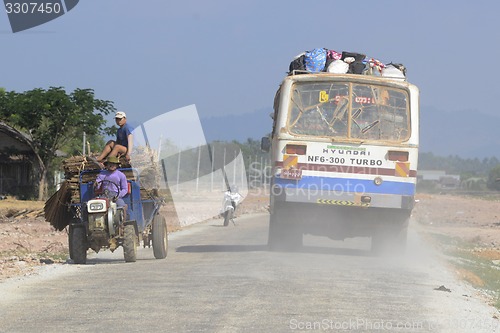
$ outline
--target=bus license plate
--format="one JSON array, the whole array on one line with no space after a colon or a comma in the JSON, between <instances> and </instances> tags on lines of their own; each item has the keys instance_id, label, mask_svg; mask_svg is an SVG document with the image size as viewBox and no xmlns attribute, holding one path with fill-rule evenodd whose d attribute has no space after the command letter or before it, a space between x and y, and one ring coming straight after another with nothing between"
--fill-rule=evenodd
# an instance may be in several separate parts
<instances>
[{"instance_id":1,"label":"bus license plate","mask_svg":"<svg viewBox=\"0 0 500 333\"><path fill-rule=\"evenodd\" d=\"M300 169L283 169L281 173L281 178L286 179L301 179L302 177L302 170Z\"/></svg>"}]
</instances>

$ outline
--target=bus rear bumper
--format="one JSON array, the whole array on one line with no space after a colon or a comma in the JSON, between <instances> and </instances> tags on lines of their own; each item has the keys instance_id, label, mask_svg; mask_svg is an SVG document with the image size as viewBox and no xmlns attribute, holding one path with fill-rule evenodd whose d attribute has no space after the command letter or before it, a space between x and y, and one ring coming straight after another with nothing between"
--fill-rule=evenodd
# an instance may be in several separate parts
<instances>
[{"instance_id":1,"label":"bus rear bumper","mask_svg":"<svg viewBox=\"0 0 500 333\"><path fill-rule=\"evenodd\" d=\"M413 209L415 202L414 195L387 194L381 193L357 193L353 192L317 191L301 188L290 188L278 186L273 186L271 194L273 202L302 203L324 205L362 207L388 208L409 210Z\"/></svg>"}]
</instances>

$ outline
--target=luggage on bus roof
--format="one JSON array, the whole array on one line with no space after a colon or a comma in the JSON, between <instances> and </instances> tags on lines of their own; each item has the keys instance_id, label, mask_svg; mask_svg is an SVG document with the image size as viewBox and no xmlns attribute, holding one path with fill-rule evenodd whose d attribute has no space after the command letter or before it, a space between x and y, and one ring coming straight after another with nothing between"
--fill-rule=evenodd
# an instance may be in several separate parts
<instances>
[{"instance_id":1,"label":"luggage on bus roof","mask_svg":"<svg viewBox=\"0 0 500 333\"><path fill-rule=\"evenodd\" d=\"M339 52L332 49L324 48L315 48L311 50L302 52L298 55L290 62L288 75L315 73L324 72L340 74L348 73L353 74L358 74L380 76L406 80L406 66L390 62L387 65L379 60L371 57L367 57L362 53L345 51Z\"/></svg>"}]
</instances>

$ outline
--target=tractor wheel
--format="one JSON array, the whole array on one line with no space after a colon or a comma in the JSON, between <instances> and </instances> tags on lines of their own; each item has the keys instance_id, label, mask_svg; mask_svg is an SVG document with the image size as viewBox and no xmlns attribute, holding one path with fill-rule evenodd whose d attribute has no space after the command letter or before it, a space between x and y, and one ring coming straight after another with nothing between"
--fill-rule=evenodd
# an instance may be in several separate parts
<instances>
[{"instance_id":1,"label":"tractor wheel","mask_svg":"<svg viewBox=\"0 0 500 333\"><path fill-rule=\"evenodd\" d=\"M87 259L87 250L88 248L87 243L87 239L86 230L84 226L79 227L77 226L70 226L69 231L69 237L68 242L69 240L70 257L75 264L85 264Z\"/></svg>"},{"instance_id":2,"label":"tractor wheel","mask_svg":"<svg viewBox=\"0 0 500 333\"><path fill-rule=\"evenodd\" d=\"M126 262L136 262L137 253L138 239L136 234L134 225L129 224L124 226L124 239L122 244L124 253L124 258Z\"/></svg>"}]
</instances>

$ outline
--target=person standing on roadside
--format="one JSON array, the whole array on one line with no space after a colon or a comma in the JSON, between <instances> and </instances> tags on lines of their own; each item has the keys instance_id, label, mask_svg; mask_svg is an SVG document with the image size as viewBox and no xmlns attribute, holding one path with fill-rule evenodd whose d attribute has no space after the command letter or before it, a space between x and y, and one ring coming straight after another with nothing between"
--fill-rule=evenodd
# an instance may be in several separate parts
<instances>
[{"instance_id":1,"label":"person standing on roadside","mask_svg":"<svg viewBox=\"0 0 500 333\"><path fill-rule=\"evenodd\" d=\"M115 119L116 123L119 127L117 133L116 141L112 140L108 141L105 146L101 154L97 158L97 162L102 163L108 157L114 157L125 156L126 160L130 163L130 155L133 145L132 128L127 124L127 120L125 112L121 111L117 111L115 115Z\"/></svg>"}]
</instances>

